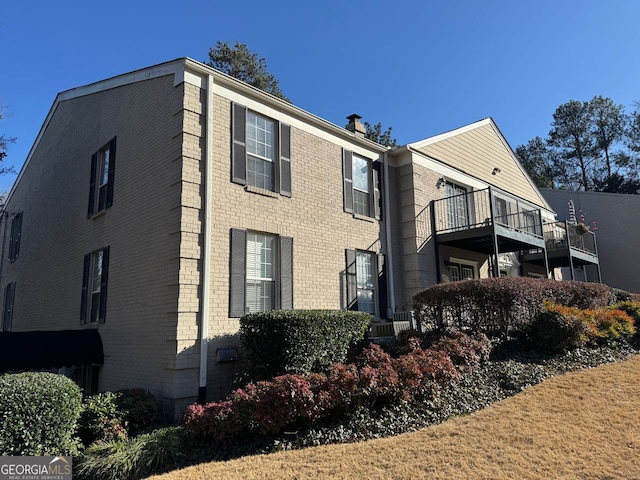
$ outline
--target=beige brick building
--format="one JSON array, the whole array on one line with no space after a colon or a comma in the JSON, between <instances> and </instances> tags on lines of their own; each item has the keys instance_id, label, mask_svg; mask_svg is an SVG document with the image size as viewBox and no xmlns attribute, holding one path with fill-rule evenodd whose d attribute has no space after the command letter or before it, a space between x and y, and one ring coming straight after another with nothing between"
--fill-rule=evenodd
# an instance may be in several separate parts
<instances>
[{"instance_id":1,"label":"beige brick building","mask_svg":"<svg viewBox=\"0 0 640 480\"><path fill-rule=\"evenodd\" d=\"M40 367L69 367L88 391L144 387L163 401L166 415L177 415L198 398L219 398L228 391L236 362L234 335L244 312L276 308L359 309L373 313L380 329L412 309L411 295L433 283L502 273L547 275L550 269L543 226L555 216L523 170L495 124L490 119L438 137L391 150L365 139L357 116L344 129L192 60L180 59L59 93L10 194L1 216L0 287L4 293L2 336L18 346L33 331L90 331L86 341L78 340L66 351L105 354L89 360L51 358ZM17 369L6 359L1 371Z\"/></svg>"}]
</instances>

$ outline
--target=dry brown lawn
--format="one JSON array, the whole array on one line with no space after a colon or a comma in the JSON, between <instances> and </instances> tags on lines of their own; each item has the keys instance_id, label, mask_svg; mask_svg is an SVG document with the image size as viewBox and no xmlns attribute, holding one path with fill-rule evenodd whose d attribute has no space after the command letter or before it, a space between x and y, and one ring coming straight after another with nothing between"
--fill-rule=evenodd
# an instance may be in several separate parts
<instances>
[{"instance_id":1,"label":"dry brown lawn","mask_svg":"<svg viewBox=\"0 0 640 480\"><path fill-rule=\"evenodd\" d=\"M630 360L556 377L472 415L457 418L413 433L355 444L333 445L198 465L152 478L158 480L211 479L385 479L629 479L640 479L640 354Z\"/></svg>"}]
</instances>

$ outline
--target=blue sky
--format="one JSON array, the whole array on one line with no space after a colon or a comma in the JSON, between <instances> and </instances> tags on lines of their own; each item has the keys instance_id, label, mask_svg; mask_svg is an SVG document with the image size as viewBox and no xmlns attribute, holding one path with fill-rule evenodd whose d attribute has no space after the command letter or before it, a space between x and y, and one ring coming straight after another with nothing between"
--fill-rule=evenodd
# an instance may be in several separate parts
<instances>
[{"instance_id":1,"label":"blue sky","mask_svg":"<svg viewBox=\"0 0 640 480\"><path fill-rule=\"evenodd\" d=\"M217 40L246 43L252 51L267 59L269 70L279 79L282 90L297 106L344 127L347 115L356 112L369 121L393 127L393 135L401 144L415 141L492 116L513 148L538 135L546 136L555 107L571 99L587 100L596 95L608 96L631 111L634 101L640 100L640 27L640 2L633 0L485 0L410 0L346 2L335 0L316 2L274 0L233 2L183 0L179 2L134 0L101 2L58 0L34 0L26 1L4 1L0 7L0 50L2 57L0 96L6 118L0 122L0 134L17 138L5 162L20 168L58 92L184 56L204 61ZM0 177L0 190L9 188L16 176Z\"/></svg>"}]
</instances>

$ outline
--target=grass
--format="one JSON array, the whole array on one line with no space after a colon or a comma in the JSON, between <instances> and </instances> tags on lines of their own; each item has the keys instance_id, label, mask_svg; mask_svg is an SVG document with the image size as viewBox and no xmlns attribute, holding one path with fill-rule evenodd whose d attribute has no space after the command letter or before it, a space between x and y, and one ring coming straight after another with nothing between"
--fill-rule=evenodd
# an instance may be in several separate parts
<instances>
[{"instance_id":1,"label":"grass","mask_svg":"<svg viewBox=\"0 0 640 480\"><path fill-rule=\"evenodd\" d=\"M408 434L360 443L323 446L266 455L251 456L225 462L205 463L151 478L155 480L230 479L351 479L355 478L386 479L428 478L433 479L640 479L640 354L628 360L555 377L478 412Z\"/></svg>"}]
</instances>

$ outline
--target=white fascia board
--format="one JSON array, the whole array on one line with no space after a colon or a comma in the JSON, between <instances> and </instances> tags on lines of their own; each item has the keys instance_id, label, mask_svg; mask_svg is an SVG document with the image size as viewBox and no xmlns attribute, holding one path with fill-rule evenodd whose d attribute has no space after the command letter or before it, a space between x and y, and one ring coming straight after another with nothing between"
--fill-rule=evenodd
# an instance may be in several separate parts
<instances>
[{"instance_id":1,"label":"white fascia board","mask_svg":"<svg viewBox=\"0 0 640 480\"><path fill-rule=\"evenodd\" d=\"M16 187L20 181L51 120L58 106L61 102L107 90L134 83L154 78L170 75L174 75L174 85L180 84L184 76L184 59L178 59L169 62L124 74L87 85L60 92L56 97L35 140L34 141L16 179L13 184L5 203L7 205Z\"/></svg>"},{"instance_id":2,"label":"white fascia board","mask_svg":"<svg viewBox=\"0 0 640 480\"><path fill-rule=\"evenodd\" d=\"M201 88L206 88L206 83L202 79L211 74L214 78L213 93L234 102L239 103L254 111L333 143L369 158L377 158L390 149L358 135L308 112L292 104L260 90L192 59L186 58L185 63L186 69L185 80Z\"/></svg>"},{"instance_id":3,"label":"white fascia board","mask_svg":"<svg viewBox=\"0 0 640 480\"><path fill-rule=\"evenodd\" d=\"M461 134L485 125L494 123L491 118L486 118L468 125L419 141L411 143L406 146L414 149L418 149L430 144L438 142Z\"/></svg>"}]
</instances>

